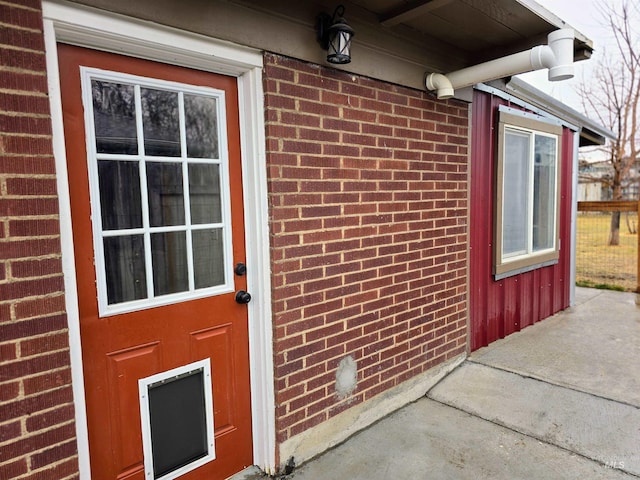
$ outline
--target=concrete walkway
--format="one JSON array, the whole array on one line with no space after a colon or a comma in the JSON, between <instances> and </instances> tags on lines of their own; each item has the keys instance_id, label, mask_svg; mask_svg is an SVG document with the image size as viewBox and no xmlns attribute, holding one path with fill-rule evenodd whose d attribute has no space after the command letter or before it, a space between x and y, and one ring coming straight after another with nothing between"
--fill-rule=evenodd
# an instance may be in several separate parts
<instances>
[{"instance_id":1,"label":"concrete walkway","mask_svg":"<svg viewBox=\"0 0 640 480\"><path fill-rule=\"evenodd\" d=\"M640 477L640 311L634 294L578 288L574 307L474 353L457 369L428 392L426 397L396 412L326 453L296 469L288 478L298 480L341 479L359 480L450 479L636 479Z\"/></svg>"}]
</instances>

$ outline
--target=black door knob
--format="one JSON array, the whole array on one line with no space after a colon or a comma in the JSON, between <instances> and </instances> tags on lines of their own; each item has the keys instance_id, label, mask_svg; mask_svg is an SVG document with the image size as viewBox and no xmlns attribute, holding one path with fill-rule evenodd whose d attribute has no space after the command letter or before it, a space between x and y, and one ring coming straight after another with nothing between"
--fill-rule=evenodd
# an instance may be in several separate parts
<instances>
[{"instance_id":1,"label":"black door knob","mask_svg":"<svg viewBox=\"0 0 640 480\"><path fill-rule=\"evenodd\" d=\"M238 304L248 304L251 300L251 295L246 291L244 290L240 290L236 293L235 300Z\"/></svg>"},{"instance_id":2,"label":"black door knob","mask_svg":"<svg viewBox=\"0 0 640 480\"><path fill-rule=\"evenodd\" d=\"M235 274L239 276L243 276L246 274L247 268L245 264L241 262L239 263L237 263L234 269Z\"/></svg>"}]
</instances>

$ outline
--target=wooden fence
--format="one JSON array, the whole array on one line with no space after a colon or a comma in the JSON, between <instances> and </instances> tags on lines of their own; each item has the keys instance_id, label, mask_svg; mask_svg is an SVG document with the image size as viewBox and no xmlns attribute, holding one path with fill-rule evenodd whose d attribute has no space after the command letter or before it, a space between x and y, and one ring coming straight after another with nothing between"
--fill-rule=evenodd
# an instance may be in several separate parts
<instances>
[{"instance_id":1,"label":"wooden fence","mask_svg":"<svg viewBox=\"0 0 640 480\"><path fill-rule=\"evenodd\" d=\"M578 202L578 211L583 212L600 212L604 213L611 212L636 212L638 215L638 221L640 224L640 201L586 201L582 202ZM636 235L638 244L637 247L637 254L635 260L637 266L636 287L636 292L640 294L640 225L638 225Z\"/></svg>"}]
</instances>

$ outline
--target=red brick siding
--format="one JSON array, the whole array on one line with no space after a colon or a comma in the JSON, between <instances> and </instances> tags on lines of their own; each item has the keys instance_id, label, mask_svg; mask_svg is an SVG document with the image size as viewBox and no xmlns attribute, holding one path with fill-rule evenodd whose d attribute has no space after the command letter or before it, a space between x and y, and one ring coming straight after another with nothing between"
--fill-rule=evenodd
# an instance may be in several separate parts
<instances>
[{"instance_id":1,"label":"red brick siding","mask_svg":"<svg viewBox=\"0 0 640 480\"><path fill-rule=\"evenodd\" d=\"M277 438L281 442L421 373L466 350L467 182L468 109L465 103L438 101L424 93L267 53L264 74L273 285ZM335 373L339 361L351 354L358 365L358 384L353 394L342 400L335 394Z\"/></svg>"},{"instance_id":2,"label":"red brick siding","mask_svg":"<svg viewBox=\"0 0 640 480\"><path fill-rule=\"evenodd\" d=\"M51 125L47 89L41 7L39 0L8 1L0 5L0 327L0 478L39 479L69 479L78 477L77 453L71 385L68 334L64 304L55 167L51 142Z\"/></svg>"}]
</instances>

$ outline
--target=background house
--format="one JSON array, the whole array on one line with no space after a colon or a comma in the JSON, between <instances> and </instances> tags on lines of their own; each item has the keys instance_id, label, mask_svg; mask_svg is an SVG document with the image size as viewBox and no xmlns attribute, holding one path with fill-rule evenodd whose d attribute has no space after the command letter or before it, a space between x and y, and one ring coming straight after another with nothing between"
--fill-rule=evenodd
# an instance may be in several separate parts
<instances>
[{"instance_id":1,"label":"background house","mask_svg":"<svg viewBox=\"0 0 640 480\"><path fill-rule=\"evenodd\" d=\"M613 174L613 168L609 162L603 161L580 161L579 168L578 201L609 201L613 199L613 193L610 184ZM623 194L624 200L636 200L640 197L638 195L640 172L640 162L636 161L631 167L626 184L623 188Z\"/></svg>"},{"instance_id":2,"label":"background house","mask_svg":"<svg viewBox=\"0 0 640 480\"><path fill-rule=\"evenodd\" d=\"M564 22L534 4L510 0L429 2L413 6L396 0L346 2L344 14L356 33L351 64L331 66L316 39L316 16L321 12L332 13L335 5L322 2L240 1L135 2L94 0L85 2L8 1L2 5L0 210L1 432L0 478L145 478L145 471L184 473L184 478L225 478L252 463L271 473L308 459L419 396L474 349L568 306L571 293L571 188L579 143L605 141L594 125L549 101L539 106L531 90L526 98L503 87L456 89L455 98L439 99L424 87L425 72L447 73L541 45ZM499 105L558 122L560 237L554 237L554 257L497 280L494 270L492 169ZM164 418L154 415L155 404L171 409L173 398L191 400L212 390L212 408L200 410L197 401L184 417L203 435L175 443L176 429L161 434ZM591 42L577 31L573 43L575 60L589 58ZM211 138L198 132L196 116L218 133ZM533 303L519 303L541 287L545 289ZM529 311L534 312L517 326L512 319ZM187 452L176 452L174 444L188 445Z\"/></svg>"}]
</instances>

